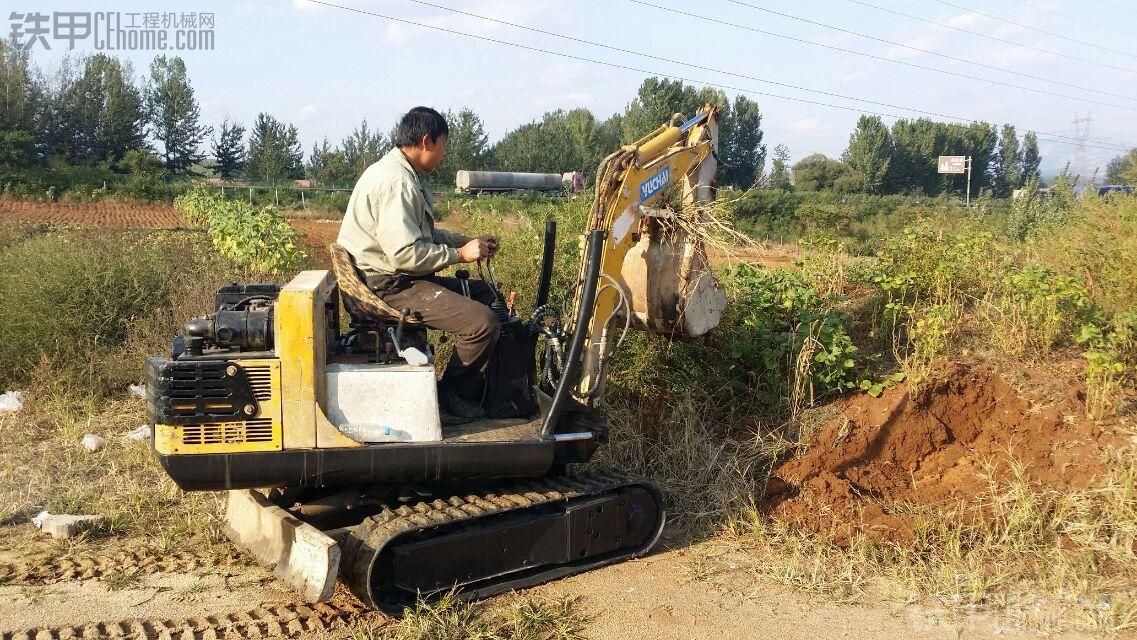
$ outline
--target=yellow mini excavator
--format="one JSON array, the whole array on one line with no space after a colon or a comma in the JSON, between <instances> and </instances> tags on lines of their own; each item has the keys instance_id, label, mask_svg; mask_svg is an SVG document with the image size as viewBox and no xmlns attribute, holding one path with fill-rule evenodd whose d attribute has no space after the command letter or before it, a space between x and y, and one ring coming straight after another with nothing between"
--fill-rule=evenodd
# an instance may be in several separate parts
<instances>
[{"instance_id":1,"label":"yellow mini excavator","mask_svg":"<svg viewBox=\"0 0 1137 640\"><path fill-rule=\"evenodd\" d=\"M549 221L532 317L522 320L499 297L493 306L503 327L484 393L488 418L455 426L440 424L432 350L422 323L408 310L392 309L366 287L349 254L332 245L334 271L303 271L287 284L232 284L217 291L215 313L187 321L168 356L146 361L146 394L155 454L165 470L183 490L229 490L225 533L312 602L329 599L339 578L368 606L395 613L418 598L457 588L464 597L480 597L565 576L646 553L659 538L666 518L663 498L653 485L618 471L579 469L607 439L607 423L598 411L608 364L624 330L635 328L669 336L698 337L718 325L727 297L712 277L701 241L685 232L714 197L718 138L717 109L708 103L688 120L679 114L647 136L604 158L597 171L595 200L585 232L578 281L564 296L573 307L549 302L556 228ZM678 193L683 206L665 210L650 206ZM350 322L341 327L341 302Z\"/></svg>"}]
</instances>

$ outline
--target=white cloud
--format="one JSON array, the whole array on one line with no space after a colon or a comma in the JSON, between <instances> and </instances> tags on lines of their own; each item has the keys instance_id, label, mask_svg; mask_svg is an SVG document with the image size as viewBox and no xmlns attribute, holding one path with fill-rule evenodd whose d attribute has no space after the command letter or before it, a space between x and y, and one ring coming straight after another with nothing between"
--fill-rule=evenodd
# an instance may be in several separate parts
<instances>
[{"instance_id":1,"label":"white cloud","mask_svg":"<svg viewBox=\"0 0 1137 640\"><path fill-rule=\"evenodd\" d=\"M790 123L789 130L795 133L804 134L811 134L821 132L825 127L824 122L818 118L807 118L800 119Z\"/></svg>"},{"instance_id":2,"label":"white cloud","mask_svg":"<svg viewBox=\"0 0 1137 640\"><path fill-rule=\"evenodd\" d=\"M314 117L320 113L320 109L314 104L307 104L300 109L297 119L302 121L310 119Z\"/></svg>"},{"instance_id":3,"label":"white cloud","mask_svg":"<svg viewBox=\"0 0 1137 640\"><path fill-rule=\"evenodd\" d=\"M841 75L837 77L838 82L848 84L863 81L869 78L869 74L862 70L858 69L848 73Z\"/></svg>"}]
</instances>

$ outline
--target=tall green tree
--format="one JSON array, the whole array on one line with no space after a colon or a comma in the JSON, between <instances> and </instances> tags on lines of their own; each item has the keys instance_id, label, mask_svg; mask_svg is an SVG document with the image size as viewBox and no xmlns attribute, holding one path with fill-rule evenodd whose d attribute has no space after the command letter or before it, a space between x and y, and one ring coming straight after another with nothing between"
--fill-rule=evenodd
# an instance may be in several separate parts
<instances>
[{"instance_id":1,"label":"tall green tree","mask_svg":"<svg viewBox=\"0 0 1137 640\"><path fill-rule=\"evenodd\" d=\"M601 134L595 117L587 108L575 108L564 114L564 124L567 129L572 146L571 155L572 164L565 167L565 170L576 170L590 173L594 172L601 159L613 150L606 149L600 139Z\"/></svg>"},{"instance_id":2,"label":"tall green tree","mask_svg":"<svg viewBox=\"0 0 1137 640\"><path fill-rule=\"evenodd\" d=\"M1105 181L1109 184L1122 184L1137 185L1137 149L1131 149L1128 153L1121 155L1115 157L1108 162L1106 169Z\"/></svg>"},{"instance_id":3,"label":"tall green tree","mask_svg":"<svg viewBox=\"0 0 1137 640\"><path fill-rule=\"evenodd\" d=\"M850 136L849 144L841 159L863 179L858 191L874 194L880 192L885 184L892 161L893 149L891 133L879 116L862 115L858 121L856 130Z\"/></svg>"},{"instance_id":4,"label":"tall green tree","mask_svg":"<svg viewBox=\"0 0 1137 640\"><path fill-rule=\"evenodd\" d=\"M965 180L950 174L938 174L937 159L940 155L972 156L972 193L991 186L991 162L997 146L997 130L987 123L974 122L967 125L942 123L922 118L915 120L899 120L892 125L893 154L884 191L890 193L907 193L916 192L934 196L946 191L963 192Z\"/></svg>"},{"instance_id":5,"label":"tall green tree","mask_svg":"<svg viewBox=\"0 0 1137 640\"><path fill-rule=\"evenodd\" d=\"M1137 186L1137 150L1131 150L1127 156L1127 168L1122 172L1121 177L1124 182L1130 185Z\"/></svg>"},{"instance_id":6,"label":"tall green tree","mask_svg":"<svg viewBox=\"0 0 1137 640\"><path fill-rule=\"evenodd\" d=\"M720 128L720 155L725 165L720 173L722 183L745 189L750 188L762 174L765 166L767 148L763 143L762 114L757 103L742 95L737 95L726 119Z\"/></svg>"},{"instance_id":7,"label":"tall green tree","mask_svg":"<svg viewBox=\"0 0 1137 640\"><path fill-rule=\"evenodd\" d=\"M92 164L101 162L118 163L130 149L146 149L144 104L142 94L132 80L133 72L129 64L103 53L84 58L63 60L48 98L50 102L43 120L42 146L46 155L63 157L75 163Z\"/></svg>"},{"instance_id":8,"label":"tall green tree","mask_svg":"<svg viewBox=\"0 0 1137 640\"><path fill-rule=\"evenodd\" d=\"M574 143L573 134L565 111L558 110L545 114L541 121L525 124L508 133L494 145L491 151L492 165L496 170L549 173L560 173L581 168L583 161Z\"/></svg>"},{"instance_id":9,"label":"tall green tree","mask_svg":"<svg viewBox=\"0 0 1137 640\"><path fill-rule=\"evenodd\" d=\"M1037 136L1035 132L1030 131L1025 134L1023 141L1021 175L1024 187L1026 182L1032 179L1039 180L1041 176L1039 170L1041 159Z\"/></svg>"},{"instance_id":10,"label":"tall green tree","mask_svg":"<svg viewBox=\"0 0 1137 640\"><path fill-rule=\"evenodd\" d=\"M1107 162L1104 178L1107 184L1122 184L1122 175L1126 169L1127 161L1126 153L1114 157Z\"/></svg>"},{"instance_id":11,"label":"tall green tree","mask_svg":"<svg viewBox=\"0 0 1137 640\"><path fill-rule=\"evenodd\" d=\"M773 151L771 171L767 179L767 187L771 189L789 190L793 190L792 176L790 164L790 151L787 145L783 144L778 144Z\"/></svg>"},{"instance_id":12,"label":"tall green tree","mask_svg":"<svg viewBox=\"0 0 1137 640\"><path fill-rule=\"evenodd\" d=\"M1024 159L1015 127L1009 124L1005 124L1000 133L998 154L995 161L994 170L994 194L999 197L1009 197L1013 191L1022 185L1022 164Z\"/></svg>"},{"instance_id":13,"label":"tall green tree","mask_svg":"<svg viewBox=\"0 0 1137 640\"><path fill-rule=\"evenodd\" d=\"M587 163L584 169L586 173L594 173L598 166L600 161L609 154L616 151L620 145L623 128L623 114L615 113L605 120L598 123L596 135L597 152L594 158L595 162Z\"/></svg>"},{"instance_id":14,"label":"tall green tree","mask_svg":"<svg viewBox=\"0 0 1137 640\"><path fill-rule=\"evenodd\" d=\"M314 144L307 161L306 168L306 174L309 178L323 182L336 182L351 181L359 177L346 162L343 152L337 147L333 148L326 137L318 144Z\"/></svg>"},{"instance_id":15,"label":"tall green tree","mask_svg":"<svg viewBox=\"0 0 1137 640\"><path fill-rule=\"evenodd\" d=\"M298 131L294 125L284 123L263 112L256 117L250 131L249 148L247 156L246 175L252 179L269 180L302 178L304 174L303 161L303 153L298 137Z\"/></svg>"},{"instance_id":16,"label":"tall green tree","mask_svg":"<svg viewBox=\"0 0 1137 640\"><path fill-rule=\"evenodd\" d=\"M622 128L622 142L628 144L647 134L664 123L669 121L673 114L682 113L688 117L692 116L702 103L698 90L682 81L652 77L644 80L637 91L637 95L626 108L621 122Z\"/></svg>"},{"instance_id":17,"label":"tall green tree","mask_svg":"<svg viewBox=\"0 0 1137 640\"><path fill-rule=\"evenodd\" d=\"M0 166L25 166L35 161L35 145L37 134L37 113L40 106L40 92L29 57L29 50L14 42L0 39Z\"/></svg>"},{"instance_id":18,"label":"tall green tree","mask_svg":"<svg viewBox=\"0 0 1137 640\"><path fill-rule=\"evenodd\" d=\"M381 132L370 129L367 120L364 119L341 144L344 161L352 176L348 178L354 180L368 167L379 160L388 149L388 142Z\"/></svg>"},{"instance_id":19,"label":"tall green tree","mask_svg":"<svg viewBox=\"0 0 1137 640\"><path fill-rule=\"evenodd\" d=\"M480 170L485 168L489 149L488 138L484 130L484 124L478 115L469 108L463 108L456 113L447 112L446 116L449 132L445 157L442 164L436 171L438 180L447 183L452 183L458 170Z\"/></svg>"},{"instance_id":20,"label":"tall green tree","mask_svg":"<svg viewBox=\"0 0 1137 640\"><path fill-rule=\"evenodd\" d=\"M240 123L231 122L227 117L221 124L216 136L212 140L212 151L215 161L215 170L221 177L230 178L239 175L246 166L246 148L244 142L245 129Z\"/></svg>"},{"instance_id":21,"label":"tall green tree","mask_svg":"<svg viewBox=\"0 0 1137 640\"><path fill-rule=\"evenodd\" d=\"M151 61L149 81L145 89L146 106L152 134L163 146L162 156L168 172L174 174L186 172L191 166L202 161L206 155L201 150L202 143L212 132L211 128L200 123L200 107L195 97L184 62L180 57L169 58L160 54Z\"/></svg>"}]
</instances>

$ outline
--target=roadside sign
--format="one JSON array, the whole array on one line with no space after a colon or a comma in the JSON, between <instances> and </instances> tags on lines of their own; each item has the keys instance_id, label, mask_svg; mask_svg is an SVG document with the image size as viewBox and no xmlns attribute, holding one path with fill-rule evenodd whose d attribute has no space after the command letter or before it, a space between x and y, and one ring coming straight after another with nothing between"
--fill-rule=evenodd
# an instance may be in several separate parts
<instances>
[{"instance_id":1,"label":"roadside sign","mask_svg":"<svg viewBox=\"0 0 1137 640\"><path fill-rule=\"evenodd\" d=\"M970 207L970 196L972 165L972 158L969 156L939 156L938 161L938 173L943 174L967 174L966 205Z\"/></svg>"},{"instance_id":2,"label":"roadside sign","mask_svg":"<svg viewBox=\"0 0 1137 640\"><path fill-rule=\"evenodd\" d=\"M962 174L967 172L967 156L939 156L938 163L938 172L942 174Z\"/></svg>"}]
</instances>

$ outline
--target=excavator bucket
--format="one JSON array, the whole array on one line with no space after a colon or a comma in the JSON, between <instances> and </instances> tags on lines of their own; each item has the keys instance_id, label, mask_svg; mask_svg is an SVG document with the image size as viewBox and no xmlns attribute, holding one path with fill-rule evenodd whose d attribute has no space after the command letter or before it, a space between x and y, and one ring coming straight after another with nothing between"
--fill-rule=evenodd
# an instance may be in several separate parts
<instances>
[{"instance_id":1,"label":"excavator bucket","mask_svg":"<svg viewBox=\"0 0 1137 640\"><path fill-rule=\"evenodd\" d=\"M341 550L336 541L312 525L301 521L269 501L263 494L253 490L229 491L224 527L224 534L310 603L326 601L332 597L340 566Z\"/></svg>"},{"instance_id":2,"label":"excavator bucket","mask_svg":"<svg viewBox=\"0 0 1137 640\"><path fill-rule=\"evenodd\" d=\"M718 325L727 302L725 293L710 270L703 243L680 228L666 226L666 213L648 210L646 218L647 231L625 256L621 271L622 277L629 290L634 327L666 335L697 337L707 333Z\"/></svg>"}]
</instances>

